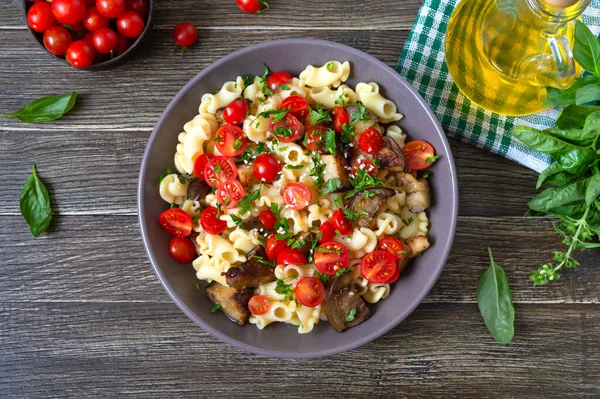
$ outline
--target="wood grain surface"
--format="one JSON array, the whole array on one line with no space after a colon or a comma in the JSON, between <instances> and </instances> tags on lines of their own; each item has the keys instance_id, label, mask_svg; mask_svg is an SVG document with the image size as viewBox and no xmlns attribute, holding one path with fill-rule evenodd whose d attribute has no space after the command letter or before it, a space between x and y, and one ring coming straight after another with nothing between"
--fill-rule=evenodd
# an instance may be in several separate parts
<instances>
[{"instance_id":1,"label":"wood grain surface","mask_svg":"<svg viewBox=\"0 0 600 399\"><path fill-rule=\"evenodd\" d=\"M76 90L80 95L75 109L60 121L31 126L12 119L0 119L0 169L4 173L0 190L0 397L203 397L276 398L298 397L589 398L600 398L600 249L579 254L582 267L564 272L562 278L546 287L534 287L526 277L536 265L549 260L562 243L552 229L553 218L523 218L527 202L535 193L536 174L502 158L451 139L460 184L460 214L454 247L442 275L425 300L409 318L379 340L344 354L313 360L274 360L239 351L213 338L186 318L169 298L154 275L142 245L137 218L137 177L145 145L155 122L174 94L201 69L232 51L269 39L308 37L325 39L353 46L394 67L421 3L416 0L361 1L357 0L271 0L272 9L259 16L241 15L233 1L156 1L156 21L152 35L134 59L116 70L93 73L78 71L52 60L30 37L25 27L21 0L0 1L0 113L15 110L38 96ZM493 342L477 310L475 289L480 273L488 266L487 247L493 248L497 262L503 265L510 280L516 311L515 339L505 347ZM34 240L19 213L18 196L34 162L51 192L54 220L49 231ZM183 19L196 23L200 31L199 43L183 58L174 53L170 29Z\"/></svg>"}]
</instances>

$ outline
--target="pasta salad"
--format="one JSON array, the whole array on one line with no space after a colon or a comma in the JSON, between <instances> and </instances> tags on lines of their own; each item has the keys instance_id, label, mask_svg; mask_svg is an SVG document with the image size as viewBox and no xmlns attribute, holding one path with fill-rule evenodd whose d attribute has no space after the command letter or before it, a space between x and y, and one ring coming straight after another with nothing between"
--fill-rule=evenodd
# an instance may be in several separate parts
<instances>
[{"instance_id":1,"label":"pasta salad","mask_svg":"<svg viewBox=\"0 0 600 399\"><path fill-rule=\"evenodd\" d=\"M169 170L160 177L159 194L171 207L160 215L159 222L173 236L169 245L170 255L180 263L192 263L198 279L209 282L205 289L214 306L237 324L251 323L262 329L275 322L294 324L299 333L309 333L319 321L328 321L337 332L361 323L370 317L369 305L388 297L391 288L411 261L429 247L427 207L432 203L426 170L437 158L431 144L418 140L406 142L407 137L395 122L402 118L395 103L384 97L376 83L358 83L354 89L345 84L350 74L349 62L331 61L320 67L309 65L296 77L281 71L225 82L217 93L202 95L198 115L185 124L179 136L174 159L177 174Z\"/></svg>"}]
</instances>

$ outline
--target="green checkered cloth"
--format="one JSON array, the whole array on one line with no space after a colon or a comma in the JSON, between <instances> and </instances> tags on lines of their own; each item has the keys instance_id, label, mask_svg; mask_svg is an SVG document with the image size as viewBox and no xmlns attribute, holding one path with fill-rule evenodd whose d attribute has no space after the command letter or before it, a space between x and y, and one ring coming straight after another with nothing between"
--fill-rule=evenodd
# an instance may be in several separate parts
<instances>
[{"instance_id":1,"label":"green checkered cloth","mask_svg":"<svg viewBox=\"0 0 600 399\"><path fill-rule=\"evenodd\" d=\"M481 148L484 148L540 172L548 166L551 160L547 155L531 150L512 136L509 132L513 126L523 124L542 129L552 126L558 115L558 109L552 108L532 115L515 117L501 115L487 111L473 103L459 91L449 74L444 55L444 39L449 19L459 1L453 0L425 0L419 12L414 25L401 54L396 70L410 82L431 106L448 135ZM582 16L584 22L597 36L600 30L600 0L593 0Z\"/></svg>"}]
</instances>

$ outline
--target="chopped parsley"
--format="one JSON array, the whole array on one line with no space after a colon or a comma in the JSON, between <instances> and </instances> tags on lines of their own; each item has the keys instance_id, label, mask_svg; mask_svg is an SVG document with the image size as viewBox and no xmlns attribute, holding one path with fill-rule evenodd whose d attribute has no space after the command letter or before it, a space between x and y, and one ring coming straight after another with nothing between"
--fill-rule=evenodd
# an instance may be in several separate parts
<instances>
[{"instance_id":1,"label":"chopped parsley","mask_svg":"<svg viewBox=\"0 0 600 399\"><path fill-rule=\"evenodd\" d=\"M310 113L311 117L311 121L313 125L317 125L321 123L328 122L332 121L332 119L329 111L322 108L321 105L317 104L317 108L315 109L311 109Z\"/></svg>"},{"instance_id":2,"label":"chopped parsley","mask_svg":"<svg viewBox=\"0 0 600 399\"><path fill-rule=\"evenodd\" d=\"M379 161L374 157L372 160L373 163L379 170L382 166L380 161Z\"/></svg>"},{"instance_id":3,"label":"chopped parsley","mask_svg":"<svg viewBox=\"0 0 600 399\"><path fill-rule=\"evenodd\" d=\"M288 302L290 300L294 290L292 286L287 284L282 280L278 279L276 283L276 286L275 291L280 294L284 295L284 302Z\"/></svg>"},{"instance_id":4,"label":"chopped parsley","mask_svg":"<svg viewBox=\"0 0 600 399\"><path fill-rule=\"evenodd\" d=\"M291 89L290 88L287 84L286 84L276 87L276 90L283 90L287 91Z\"/></svg>"},{"instance_id":5,"label":"chopped parsley","mask_svg":"<svg viewBox=\"0 0 600 399\"><path fill-rule=\"evenodd\" d=\"M342 276L342 275L351 271L351 268L341 268L343 269L339 269L336 273L335 276L338 277Z\"/></svg>"},{"instance_id":6,"label":"chopped parsley","mask_svg":"<svg viewBox=\"0 0 600 399\"><path fill-rule=\"evenodd\" d=\"M259 77L258 82L261 88L262 93L267 96L270 96L275 94L275 92L267 86L267 80L270 74L269 68L265 65L264 64L265 70L265 71L262 77Z\"/></svg>"},{"instance_id":7,"label":"chopped parsley","mask_svg":"<svg viewBox=\"0 0 600 399\"><path fill-rule=\"evenodd\" d=\"M424 179L428 179L429 177L433 175L434 174L430 171L427 170L422 173L422 178Z\"/></svg>"},{"instance_id":8,"label":"chopped parsley","mask_svg":"<svg viewBox=\"0 0 600 399\"><path fill-rule=\"evenodd\" d=\"M246 149L243 154L239 156L236 160L236 162L241 162L248 163L259 155L265 153L270 153L269 149L264 142L260 142L256 144L256 148L254 151L249 145Z\"/></svg>"},{"instance_id":9,"label":"chopped parsley","mask_svg":"<svg viewBox=\"0 0 600 399\"><path fill-rule=\"evenodd\" d=\"M286 116L288 112L288 109L283 109L279 110L277 109L273 109L271 110L263 111L257 115L257 119L263 117L261 118L266 118L273 117L272 121L274 122L278 122L283 120Z\"/></svg>"},{"instance_id":10,"label":"chopped parsley","mask_svg":"<svg viewBox=\"0 0 600 399\"><path fill-rule=\"evenodd\" d=\"M346 100L343 98L348 98L348 95L345 93L343 93L338 96L339 97L335 100L335 104L338 105L342 106L345 105Z\"/></svg>"},{"instance_id":11,"label":"chopped parsley","mask_svg":"<svg viewBox=\"0 0 600 399\"><path fill-rule=\"evenodd\" d=\"M351 143L354 141L355 137L355 125L345 123L342 125L341 140L344 143Z\"/></svg>"},{"instance_id":12,"label":"chopped parsley","mask_svg":"<svg viewBox=\"0 0 600 399\"><path fill-rule=\"evenodd\" d=\"M276 203L272 202L270 206L271 210L274 214L277 220L276 221L274 225L274 230L277 231L281 229L285 231L289 229L290 227L288 219L284 217L281 217L280 214L284 207L283 205L280 206Z\"/></svg>"},{"instance_id":13,"label":"chopped parsley","mask_svg":"<svg viewBox=\"0 0 600 399\"><path fill-rule=\"evenodd\" d=\"M224 204L226 207L230 205L229 204L231 203L231 198L227 197L224 202Z\"/></svg>"},{"instance_id":14,"label":"chopped parsley","mask_svg":"<svg viewBox=\"0 0 600 399\"><path fill-rule=\"evenodd\" d=\"M285 165L285 169L298 170L303 169L304 167L304 165Z\"/></svg>"},{"instance_id":15,"label":"chopped parsley","mask_svg":"<svg viewBox=\"0 0 600 399\"><path fill-rule=\"evenodd\" d=\"M335 130L329 129L324 132L322 136L324 141L324 147L325 151L331 154L335 154L336 152Z\"/></svg>"},{"instance_id":16,"label":"chopped parsley","mask_svg":"<svg viewBox=\"0 0 600 399\"><path fill-rule=\"evenodd\" d=\"M371 198L375 196L375 193L372 191L368 190L364 190L364 193L367 198Z\"/></svg>"},{"instance_id":17,"label":"chopped parsley","mask_svg":"<svg viewBox=\"0 0 600 399\"><path fill-rule=\"evenodd\" d=\"M356 312L356 308L352 308L349 314L346 318L345 321L348 322L354 321L355 319Z\"/></svg>"},{"instance_id":18,"label":"chopped parsley","mask_svg":"<svg viewBox=\"0 0 600 399\"><path fill-rule=\"evenodd\" d=\"M158 183L160 184L164 178L168 175L173 174L172 169L168 168L164 170L163 173L160 174L158 178Z\"/></svg>"},{"instance_id":19,"label":"chopped parsley","mask_svg":"<svg viewBox=\"0 0 600 399\"><path fill-rule=\"evenodd\" d=\"M357 192L365 188L369 187L380 186L384 183L378 179L370 174L365 170L360 168L356 169L355 176L349 179L350 183L354 188L354 190L352 190L346 194L345 198L350 198L354 196Z\"/></svg>"},{"instance_id":20,"label":"chopped parsley","mask_svg":"<svg viewBox=\"0 0 600 399\"><path fill-rule=\"evenodd\" d=\"M251 257L253 258L251 259L257 259L259 263L261 263L274 268L276 266L276 262L273 260L265 260L263 257L255 255Z\"/></svg>"},{"instance_id":21,"label":"chopped parsley","mask_svg":"<svg viewBox=\"0 0 600 399\"><path fill-rule=\"evenodd\" d=\"M431 157L427 157L425 160L426 163L433 163L440 157L437 155L435 155Z\"/></svg>"},{"instance_id":22,"label":"chopped parsley","mask_svg":"<svg viewBox=\"0 0 600 399\"><path fill-rule=\"evenodd\" d=\"M247 229L244 224L242 219L239 216L232 213L231 212L230 216L233 222L240 228L244 230L248 230Z\"/></svg>"},{"instance_id":23,"label":"chopped parsley","mask_svg":"<svg viewBox=\"0 0 600 399\"><path fill-rule=\"evenodd\" d=\"M313 166L310 171L309 175L314 178L315 184L320 190L323 186L323 178L324 166L321 162L321 154L316 151L310 152L311 159L313 163Z\"/></svg>"},{"instance_id":24,"label":"chopped parsley","mask_svg":"<svg viewBox=\"0 0 600 399\"><path fill-rule=\"evenodd\" d=\"M254 208L254 201L260 198L262 184L259 188L252 192L247 194L241 199L237 202L236 206L240 208L239 213L241 215L243 215Z\"/></svg>"},{"instance_id":25,"label":"chopped parsley","mask_svg":"<svg viewBox=\"0 0 600 399\"><path fill-rule=\"evenodd\" d=\"M222 307L220 303L216 303L211 310L212 313L215 313L221 309Z\"/></svg>"},{"instance_id":26,"label":"chopped parsley","mask_svg":"<svg viewBox=\"0 0 600 399\"><path fill-rule=\"evenodd\" d=\"M331 72L333 69L335 64L333 63L335 62L328 62L326 65L326 69Z\"/></svg>"},{"instance_id":27,"label":"chopped parsley","mask_svg":"<svg viewBox=\"0 0 600 399\"><path fill-rule=\"evenodd\" d=\"M242 147L243 143L244 142L240 139L238 137L234 142L233 148L235 149L233 150L237 150Z\"/></svg>"},{"instance_id":28,"label":"chopped parsley","mask_svg":"<svg viewBox=\"0 0 600 399\"><path fill-rule=\"evenodd\" d=\"M328 180L325 187L321 192L321 194L325 194L332 193L339 189L341 187L341 183L339 179L337 178L333 178Z\"/></svg>"},{"instance_id":29,"label":"chopped parsley","mask_svg":"<svg viewBox=\"0 0 600 399\"><path fill-rule=\"evenodd\" d=\"M403 219L402 220L402 221L405 225L406 226L408 227L413 221L414 220L413 217L409 217L408 221Z\"/></svg>"},{"instance_id":30,"label":"chopped parsley","mask_svg":"<svg viewBox=\"0 0 600 399\"><path fill-rule=\"evenodd\" d=\"M328 253L339 254L343 254L343 251L341 250L337 250L321 247L317 248L316 248L315 252L318 253Z\"/></svg>"},{"instance_id":31,"label":"chopped parsley","mask_svg":"<svg viewBox=\"0 0 600 399\"><path fill-rule=\"evenodd\" d=\"M191 174L185 173L183 174L178 176L178 179L181 184L185 184L191 181L193 177L192 176ZM215 171L217 171L216 168L215 166Z\"/></svg>"},{"instance_id":32,"label":"chopped parsley","mask_svg":"<svg viewBox=\"0 0 600 399\"><path fill-rule=\"evenodd\" d=\"M293 135L293 130L288 127L284 125L280 125L282 126L278 126L274 129L273 133L277 136L285 138L290 137Z\"/></svg>"},{"instance_id":33,"label":"chopped parsley","mask_svg":"<svg viewBox=\"0 0 600 399\"><path fill-rule=\"evenodd\" d=\"M171 203L169 207L170 209L177 208L177 205L175 203Z\"/></svg>"},{"instance_id":34,"label":"chopped parsley","mask_svg":"<svg viewBox=\"0 0 600 399\"><path fill-rule=\"evenodd\" d=\"M219 219L222 214L222 205L220 203L216 203L217 212L216 215L217 219L218 217Z\"/></svg>"},{"instance_id":35,"label":"chopped parsley","mask_svg":"<svg viewBox=\"0 0 600 399\"><path fill-rule=\"evenodd\" d=\"M325 286L329 280L330 278L330 276L319 272L315 270L314 277L319 278L323 285Z\"/></svg>"},{"instance_id":36,"label":"chopped parsley","mask_svg":"<svg viewBox=\"0 0 600 399\"><path fill-rule=\"evenodd\" d=\"M253 76L245 76L243 80L244 80L244 86L247 87L253 84L255 80L255 77Z\"/></svg>"},{"instance_id":37,"label":"chopped parsley","mask_svg":"<svg viewBox=\"0 0 600 399\"><path fill-rule=\"evenodd\" d=\"M317 246L322 238L322 233L323 232L319 231L315 234L310 236L311 244L311 248L309 252L308 262L311 263L313 262L313 256L316 250Z\"/></svg>"},{"instance_id":38,"label":"chopped parsley","mask_svg":"<svg viewBox=\"0 0 600 399\"><path fill-rule=\"evenodd\" d=\"M334 197L333 200L333 201L335 208L341 208L345 205L344 204L342 199L338 197Z\"/></svg>"},{"instance_id":39,"label":"chopped parsley","mask_svg":"<svg viewBox=\"0 0 600 399\"><path fill-rule=\"evenodd\" d=\"M369 116L368 111L365 106L361 103L356 103L357 111L355 111L351 112L351 123L362 122L366 122L370 121L370 117Z\"/></svg>"},{"instance_id":40,"label":"chopped parsley","mask_svg":"<svg viewBox=\"0 0 600 399\"><path fill-rule=\"evenodd\" d=\"M344 211L343 212L347 219L352 220L350 221L355 221L359 218L364 215L368 215L368 213L362 209L358 207L359 211L354 211L350 209L344 209Z\"/></svg>"},{"instance_id":41,"label":"chopped parsley","mask_svg":"<svg viewBox=\"0 0 600 399\"><path fill-rule=\"evenodd\" d=\"M215 165L213 168L215 173L220 173L222 170L220 165Z\"/></svg>"},{"instance_id":42,"label":"chopped parsley","mask_svg":"<svg viewBox=\"0 0 600 399\"><path fill-rule=\"evenodd\" d=\"M285 233L277 233L275 237L275 240L278 241L286 241L286 245L292 245L290 244L294 241L293 239L294 233L292 232L287 232Z\"/></svg>"}]
</instances>

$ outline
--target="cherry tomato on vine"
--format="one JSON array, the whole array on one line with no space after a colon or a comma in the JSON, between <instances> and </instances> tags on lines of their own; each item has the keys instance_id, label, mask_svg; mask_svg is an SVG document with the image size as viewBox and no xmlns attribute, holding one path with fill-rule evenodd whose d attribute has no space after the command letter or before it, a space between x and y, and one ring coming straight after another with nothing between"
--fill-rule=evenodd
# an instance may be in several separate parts
<instances>
[{"instance_id":1,"label":"cherry tomato on vine","mask_svg":"<svg viewBox=\"0 0 600 399\"><path fill-rule=\"evenodd\" d=\"M293 209L300 210L306 208L310 203L312 199L312 194L310 190L304 183L298 182L290 182L285 186L283 194L283 198L285 203Z\"/></svg>"},{"instance_id":2,"label":"cherry tomato on vine","mask_svg":"<svg viewBox=\"0 0 600 399\"><path fill-rule=\"evenodd\" d=\"M351 173L352 176L356 176L357 170L361 169L366 171L369 175L373 176L377 176L379 172L378 169L372 161L368 159L363 158L353 163Z\"/></svg>"},{"instance_id":3,"label":"cherry tomato on vine","mask_svg":"<svg viewBox=\"0 0 600 399\"><path fill-rule=\"evenodd\" d=\"M196 28L192 23L188 22L183 22L176 25L172 33L173 40L177 46L181 47L184 52L188 47L189 47L195 44L198 38L198 32Z\"/></svg>"},{"instance_id":4,"label":"cherry tomato on vine","mask_svg":"<svg viewBox=\"0 0 600 399\"><path fill-rule=\"evenodd\" d=\"M29 10L27 16L28 23L31 28L36 32L43 33L52 26L57 25L58 21L57 21L52 12L52 6L50 3L43 1L45 2L34 3Z\"/></svg>"},{"instance_id":5,"label":"cherry tomato on vine","mask_svg":"<svg viewBox=\"0 0 600 399\"><path fill-rule=\"evenodd\" d=\"M117 23L116 23L118 31L123 35L129 38L137 38L142 32L145 26L144 19L137 13L133 11L126 11L117 19Z\"/></svg>"},{"instance_id":6,"label":"cherry tomato on vine","mask_svg":"<svg viewBox=\"0 0 600 399\"><path fill-rule=\"evenodd\" d=\"M263 0L235 0L238 6L241 11L252 14L259 13L263 7L268 8L268 3Z\"/></svg>"},{"instance_id":7,"label":"cherry tomato on vine","mask_svg":"<svg viewBox=\"0 0 600 399\"><path fill-rule=\"evenodd\" d=\"M229 158L237 157L243 153L247 146L247 140L243 131L240 127L233 125L222 125L216 132L215 137L219 139L216 142L217 149L225 156Z\"/></svg>"},{"instance_id":8,"label":"cherry tomato on vine","mask_svg":"<svg viewBox=\"0 0 600 399\"><path fill-rule=\"evenodd\" d=\"M432 165L432 164L435 159L435 150L429 143L421 140L415 140L407 143L405 145L402 149L402 151L406 159L408 168L412 170L422 170L427 168Z\"/></svg>"},{"instance_id":9,"label":"cherry tomato on vine","mask_svg":"<svg viewBox=\"0 0 600 399\"><path fill-rule=\"evenodd\" d=\"M320 245L315 251L314 258L315 266L320 273L330 275L334 275L341 269L346 267L349 262L349 253L344 245L336 241L330 241Z\"/></svg>"},{"instance_id":10,"label":"cherry tomato on vine","mask_svg":"<svg viewBox=\"0 0 600 399\"><path fill-rule=\"evenodd\" d=\"M102 28L107 28L110 22L109 19L100 13L95 6L87 8L85 16L83 20L83 26L90 32L94 32Z\"/></svg>"},{"instance_id":11,"label":"cherry tomato on vine","mask_svg":"<svg viewBox=\"0 0 600 399\"><path fill-rule=\"evenodd\" d=\"M171 208L173 209L168 209L161 213L159 220L160 225L170 234L176 237L186 237L190 235L193 227L193 221L190 215L178 208Z\"/></svg>"},{"instance_id":12,"label":"cherry tomato on vine","mask_svg":"<svg viewBox=\"0 0 600 399\"><path fill-rule=\"evenodd\" d=\"M61 26L50 26L45 32L43 36L43 42L46 49L51 53L58 56L61 56L66 54L69 47L72 42L72 38L71 35L67 29Z\"/></svg>"},{"instance_id":13,"label":"cherry tomato on vine","mask_svg":"<svg viewBox=\"0 0 600 399\"><path fill-rule=\"evenodd\" d=\"M320 125L315 125L307 129L306 138L306 146L305 146L308 151L318 151L322 153L324 152L324 143L322 135L328 129L324 126Z\"/></svg>"},{"instance_id":14,"label":"cherry tomato on vine","mask_svg":"<svg viewBox=\"0 0 600 399\"><path fill-rule=\"evenodd\" d=\"M118 38L116 33L112 30L108 28L101 28L93 33L92 42L96 51L103 54L108 54L112 51L116 49L118 45Z\"/></svg>"},{"instance_id":15,"label":"cherry tomato on vine","mask_svg":"<svg viewBox=\"0 0 600 399\"><path fill-rule=\"evenodd\" d=\"M101 14L108 18L114 19L120 17L124 12L126 7L125 0L96 0L96 7Z\"/></svg>"},{"instance_id":16,"label":"cherry tomato on vine","mask_svg":"<svg viewBox=\"0 0 600 399\"><path fill-rule=\"evenodd\" d=\"M350 220L348 220L344 214L343 210L341 208L334 211L332 215L332 223L336 230L340 231L341 234L346 235L351 234L354 229L352 224Z\"/></svg>"},{"instance_id":17,"label":"cherry tomato on vine","mask_svg":"<svg viewBox=\"0 0 600 399\"><path fill-rule=\"evenodd\" d=\"M222 156L216 156L209 160L204 169L204 177L206 182L212 187L216 187L228 180L234 180L237 176L237 168L234 162L226 157Z\"/></svg>"},{"instance_id":18,"label":"cherry tomato on vine","mask_svg":"<svg viewBox=\"0 0 600 399\"><path fill-rule=\"evenodd\" d=\"M277 223L277 218L275 214L269 209L260 212L259 217L260 220L266 229L271 230L274 228L276 221Z\"/></svg>"},{"instance_id":19,"label":"cherry tomato on vine","mask_svg":"<svg viewBox=\"0 0 600 399\"><path fill-rule=\"evenodd\" d=\"M51 4L52 4L52 12L54 16L60 23L69 25L73 25L78 23L82 21L85 16L86 12L86 3L82 0L53 0Z\"/></svg>"},{"instance_id":20,"label":"cherry tomato on vine","mask_svg":"<svg viewBox=\"0 0 600 399\"><path fill-rule=\"evenodd\" d=\"M169 248L169 253L174 260L182 264L191 262L194 258L196 254L195 246L189 238L175 237L170 239Z\"/></svg>"},{"instance_id":21,"label":"cherry tomato on vine","mask_svg":"<svg viewBox=\"0 0 600 399\"><path fill-rule=\"evenodd\" d=\"M225 108L223 112L223 119L228 123L233 125L237 125L242 123L246 117L248 110L248 105L245 101L241 99L237 99L228 104Z\"/></svg>"},{"instance_id":22,"label":"cherry tomato on vine","mask_svg":"<svg viewBox=\"0 0 600 399\"><path fill-rule=\"evenodd\" d=\"M289 248L284 248L277 256L276 264L293 264L297 265L302 264L306 264L307 260L303 253L297 249Z\"/></svg>"},{"instance_id":23,"label":"cherry tomato on vine","mask_svg":"<svg viewBox=\"0 0 600 399\"><path fill-rule=\"evenodd\" d=\"M77 68L85 68L92 64L95 56L95 52L93 46L86 41L82 40L74 42L70 44L67 50L66 57L67 61L73 66Z\"/></svg>"},{"instance_id":24,"label":"cherry tomato on vine","mask_svg":"<svg viewBox=\"0 0 600 399\"><path fill-rule=\"evenodd\" d=\"M395 256L386 250L376 250L364 256L361 262L360 269L364 278L373 283L379 284L390 283L395 276L398 268Z\"/></svg>"},{"instance_id":25,"label":"cherry tomato on vine","mask_svg":"<svg viewBox=\"0 0 600 399\"><path fill-rule=\"evenodd\" d=\"M310 107L307 101L304 97L297 95L293 95L284 99L281 104L280 109L288 109L291 114L298 118L302 118L309 114L310 110Z\"/></svg>"},{"instance_id":26,"label":"cherry tomato on vine","mask_svg":"<svg viewBox=\"0 0 600 399\"><path fill-rule=\"evenodd\" d=\"M378 242L376 249L381 250L385 250L389 252L396 257L397 261L401 259L405 256L406 252L404 249L404 245L397 239L393 237L387 237Z\"/></svg>"},{"instance_id":27,"label":"cherry tomato on vine","mask_svg":"<svg viewBox=\"0 0 600 399\"><path fill-rule=\"evenodd\" d=\"M204 153L199 156L196 159L194 163L194 172L198 178L204 180L205 178L204 172L206 165L214 156L213 154L205 153Z\"/></svg>"},{"instance_id":28,"label":"cherry tomato on vine","mask_svg":"<svg viewBox=\"0 0 600 399\"><path fill-rule=\"evenodd\" d=\"M325 288L319 278L311 277L304 277L298 281L294 290L295 295L299 302L303 305L307 307L313 307L317 306L322 303L325 298Z\"/></svg>"},{"instance_id":29,"label":"cherry tomato on vine","mask_svg":"<svg viewBox=\"0 0 600 399\"><path fill-rule=\"evenodd\" d=\"M201 214L200 221L201 227L208 233L217 235L222 233L227 227L227 222L218 218L217 216L219 211L216 207L210 206L205 208Z\"/></svg>"},{"instance_id":30,"label":"cherry tomato on vine","mask_svg":"<svg viewBox=\"0 0 600 399\"><path fill-rule=\"evenodd\" d=\"M333 109L333 123L334 121L333 127L336 132L341 132L343 129L343 125L349 123L349 119L348 114L344 108L338 105L336 105Z\"/></svg>"},{"instance_id":31,"label":"cherry tomato on vine","mask_svg":"<svg viewBox=\"0 0 600 399\"><path fill-rule=\"evenodd\" d=\"M277 179L277 177L282 168L277 159L273 155L269 154L261 154L255 159L253 167L253 172L256 177L263 182L270 183Z\"/></svg>"},{"instance_id":32,"label":"cherry tomato on vine","mask_svg":"<svg viewBox=\"0 0 600 399\"><path fill-rule=\"evenodd\" d=\"M268 78L267 81L267 85L270 89L275 90L289 82L291 78L291 74L287 72L283 71L273 72Z\"/></svg>"},{"instance_id":33,"label":"cherry tomato on vine","mask_svg":"<svg viewBox=\"0 0 600 399\"><path fill-rule=\"evenodd\" d=\"M266 296L260 295L255 295L251 297L248 303L248 308L251 314L258 316L266 314L270 309L271 305L269 300Z\"/></svg>"},{"instance_id":34,"label":"cherry tomato on vine","mask_svg":"<svg viewBox=\"0 0 600 399\"><path fill-rule=\"evenodd\" d=\"M220 185L216 192L217 201L227 208L232 208L236 206L237 202L243 198L245 192L243 186L239 181L235 180L228 180Z\"/></svg>"},{"instance_id":35,"label":"cherry tomato on vine","mask_svg":"<svg viewBox=\"0 0 600 399\"><path fill-rule=\"evenodd\" d=\"M283 120L276 122L270 122L270 131L277 137L280 142L293 142L301 138L304 132L304 127L294 115L288 113Z\"/></svg>"},{"instance_id":36,"label":"cherry tomato on vine","mask_svg":"<svg viewBox=\"0 0 600 399\"><path fill-rule=\"evenodd\" d=\"M269 259L275 259L279 253L285 249L287 245L285 240L276 240L276 233L272 233L267 239L265 246L265 250L267 255Z\"/></svg>"},{"instance_id":37,"label":"cherry tomato on vine","mask_svg":"<svg viewBox=\"0 0 600 399\"><path fill-rule=\"evenodd\" d=\"M362 133L359 138L358 143L361 150L368 154L375 154L380 151L383 145L382 135L379 131L373 128L370 128Z\"/></svg>"},{"instance_id":38,"label":"cherry tomato on vine","mask_svg":"<svg viewBox=\"0 0 600 399\"><path fill-rule=\"evenodd\" d=\"M322 223L318 231L319 232L321 233L321 238L317 241L321 244L332 240L335 236L335 229L332 223L328 221L324 221L326 222Z\"/></svg>"},{"instance_id":39,"label":"cherry tomato on vine","mask_svg":"<svg viewBox=\"0 0 600 399\"><path fill-rule=\"evenodd\" d=\"M136 12L141 15L145 15L149 12L149 7L148 0L126 0L126 5L125 10L128 11L132 11Z\"/></svg>"}]
</instances>

